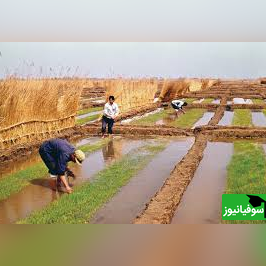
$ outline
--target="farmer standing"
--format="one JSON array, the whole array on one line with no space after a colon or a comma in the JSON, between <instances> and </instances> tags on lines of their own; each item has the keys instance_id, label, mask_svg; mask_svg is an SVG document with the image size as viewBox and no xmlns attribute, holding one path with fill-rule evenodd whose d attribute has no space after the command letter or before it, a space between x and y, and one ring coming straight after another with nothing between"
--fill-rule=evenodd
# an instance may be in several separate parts
<instances>
[{"instance_id":1,"label":"farmer standing","mask_svg":"<svg viewBox=\"0 0 266 266\"><path fill-rule=\"evenodd\" d=\"M114 96L110 96L109 99L109 101L105 104L104 109L102 120L102 138L106 137L105 136L106 131L106 127L108 124L108 132L109 136L112 136L113 132L112 130L115 119L118 116L119 112L118 104L114 103L115 99Z\"/></svg>"},{"instance_id":2,"label":"farmer standing","mask_svg":"<svg viewBox=\"0 0 266 266\"><path fill-rule=\"evenodd\" d=\"M171 106L175 109L177 118L181 113L185 114L185 112L182 108L183 106L187 106L187 103L183 101L179 100L174 100L171 102Z\"/></svg>"},{"instance_id":3,"label":"farmer standing","mask_svg":"<svg viewBox=\"0 0 266 266\"><path fill-rule=\"evenodd\" d=\"M72 176L73 174L67 166L68 162L72 161L80 165L85 158L85 154L80 150L76 150L74 146L73 146L67 141L59 138L55 138L44 142L39 149L39 153L43 161L49 170L50 176L58 179L56 180L57 184L62 181L66 189L67 193L71 193L73 191L69 185L65 175L68 171Z\"/></svg>"}]
</instances>

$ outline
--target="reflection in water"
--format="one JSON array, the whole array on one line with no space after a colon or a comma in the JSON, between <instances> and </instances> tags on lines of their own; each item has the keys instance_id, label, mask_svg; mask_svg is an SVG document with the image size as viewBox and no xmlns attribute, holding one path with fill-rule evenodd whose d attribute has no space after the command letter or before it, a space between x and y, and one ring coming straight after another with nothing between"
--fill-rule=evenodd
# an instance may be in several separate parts
<instances>
[{"instance_id":1,"label":"reflection in water","mask_svg":"<svg viewBox=\"0 0 266 266\"><path fill-rule=\"evenodd\" d=\"M112 139L107 145L102 148L102 152L104 160L107 165L110 165L113 161L118 159L121 158L122 154L122 151L123 141L120 141L114 142Z\"/></svg>"},{"instance_id":2,"label":"reflection in water","mask_svg":"<svg viewBox=\"0 0 266 266\"><path fill-rule=\"evenodd\" d=\"M16 221L23 217L25 217L30 214L34 210L39 210L46 206L48 202L49 203L55 200L60 196L59 193L53 190L49 186L50 179L38 179L33 181L31 185L26 187L19 193L13 195L6 200L0 202L0 223L11 223Z\"/></svg>"}]
</instances>

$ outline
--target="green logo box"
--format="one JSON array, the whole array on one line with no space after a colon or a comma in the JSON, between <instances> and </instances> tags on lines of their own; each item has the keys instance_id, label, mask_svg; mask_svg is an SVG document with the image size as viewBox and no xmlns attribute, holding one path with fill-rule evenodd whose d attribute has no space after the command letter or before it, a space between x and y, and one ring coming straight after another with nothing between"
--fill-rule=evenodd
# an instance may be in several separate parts
<instances>
[{"instance_id":1,"label":"green logo box","mask_svg":"<svg viewBox=\"0 0 266 266\"><path fill-rule=\"evenodd\" d=\"M266 215L265 211L266 207L266 194L222 194L222 220L266 220Z\"/></svg>"}]
</instances>

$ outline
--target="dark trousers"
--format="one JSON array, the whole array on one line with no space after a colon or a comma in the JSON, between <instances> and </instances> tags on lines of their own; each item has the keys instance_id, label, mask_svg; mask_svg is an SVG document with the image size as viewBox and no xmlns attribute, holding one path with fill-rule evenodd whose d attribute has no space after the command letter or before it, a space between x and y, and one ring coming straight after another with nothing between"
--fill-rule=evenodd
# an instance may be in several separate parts
<instances>
[{"instance_id":1,"label":"dark trousers","mask_svg":"<svg viewBox=\"0 0 266 266\"><path fill-rule=\"evenodd\" d=\"M106 133L106 127L108 124L108 134L113 134L112 127L113 129L114 119L108 118L105 116L103 116L102 121L102 133Z\"/></svg>"},{"instance_id":2,"label":"dark trousers","mask_svg":"<svg viewBox=\"0 0 266 266\"><path fill-rule=\"evenodd\" d=\"M56 168L55 161L51 156L52 155L47 154L44 150L43 147L40 147L39 152L40 155L47 168L49 169L49 173L53 175L57 175L55 171L55 166Z\"/></svg>"}]
</instances>

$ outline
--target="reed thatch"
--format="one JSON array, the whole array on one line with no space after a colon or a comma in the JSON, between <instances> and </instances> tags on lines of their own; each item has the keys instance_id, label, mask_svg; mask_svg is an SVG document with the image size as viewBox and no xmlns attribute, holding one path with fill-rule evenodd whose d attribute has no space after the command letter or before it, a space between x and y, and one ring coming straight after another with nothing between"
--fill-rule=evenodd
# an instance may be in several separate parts
<instances>
[{"instance_id":1,"label":"reed thatch","mask_svg":"<svg viewBox=\"0 0 266 266\"><path fill-rule=\"evenodd\" d=\"M260 84L266 84L266 78L261 78L260 80Z\"/></svg>"},{"instance_id":2,"label":"reed thatch","mask_svg":"<svg viewBox=\"0 0 266 266\"><path fill-rule=\"evenodd\" d=\"M172 79L164 80L163 87L160 94L159 99L164 102L168 102L169 101L185 94L185 93L199 91L207 89L216 84L217 80L209 79L175 79L177 80Z\"/></svg>"},{"instance_id":3,"label":"reed thatch","mask_svg":"<svg viewBox=\"0 0 266 266\"><path fill-rule=\"evenodd\" d=\"M111 94L112 95L115 96L117 105L118 104L121 113L129 111L133 109L142 107L150 104L154 102L155 95L158 89L158 84L157 80L153 79L142 79L138 80L124 79L117 79L113 80L109 80L107 85L106 98L106 102Z\"/></svg>"},{"instance_id":4,"label":"reed thatch","mask_svg":"<svg viewBox=\"0 0 266 266\"><path fill-rule=\"evenodd\" d=\"M20 144L49 137L58 132L64 129L73 127L75 124L75 117L78 106L82 86L81 81L73 79L29 79L25 80L15 79L8 79L0 82L0 148L6 148L16 144Z\"/></svg>"}]
</instances>

